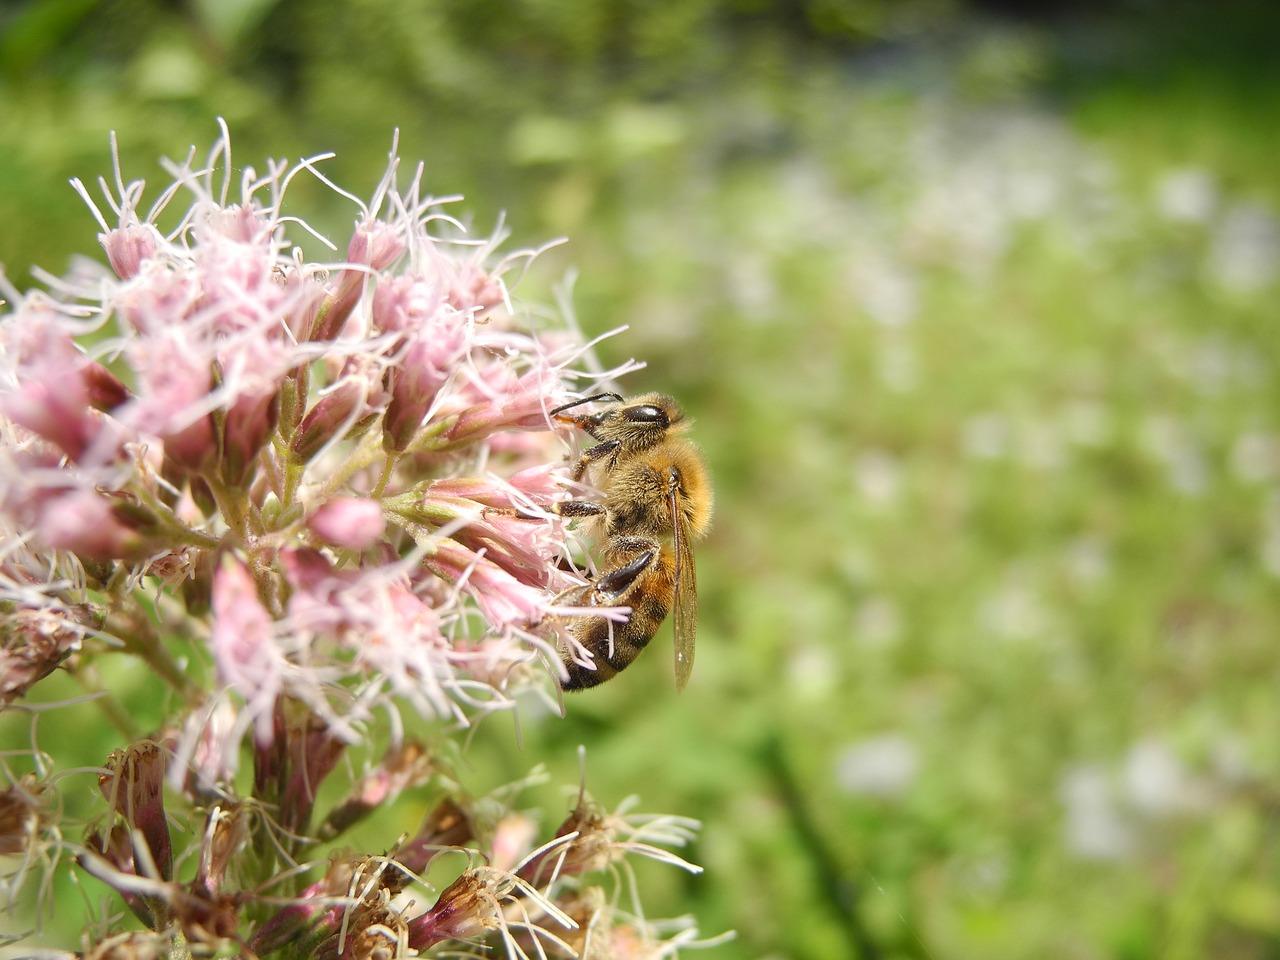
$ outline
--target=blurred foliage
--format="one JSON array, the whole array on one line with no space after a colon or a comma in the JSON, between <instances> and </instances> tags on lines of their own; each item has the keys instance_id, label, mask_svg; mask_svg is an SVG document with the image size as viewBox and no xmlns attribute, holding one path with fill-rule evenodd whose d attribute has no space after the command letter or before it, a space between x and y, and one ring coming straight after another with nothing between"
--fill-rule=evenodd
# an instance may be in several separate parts
<instances>
[{"instance_id":1,"label":"blurred foliage","mask_svg":"<svg viewBox=\"0 0 1280 960\"><path fill-rule=\"evenodd\" d=\"M631 324L601 352L651 362L628 388L663 387L686 399L718 479L718 529L698 557L703 617L698 668L684 697L670 691L667 638L620 680L568 702L569 720L525 718L520 741L494 721L476 734L468 760L479 791L548 758L561 780L586 743L588 786L608 805L635 791L647 807L703 817L702 878L644 877L655 914L695 913L706 933L735 927L740 938L711 955L753 957L1267 957L1279 955L1280 659L1280 384L1275 307L1280 259L1280 99L1271 4L1091 4L1085 13L1008 17L1018 3L530 0L180 3L64 1L23 5L0 12L0 129L22 132L0 147L0 258L19 283L34 262L56 273L91 244L92 223L63 180L106 171L106 131L117 130L127 178L214 135L213 117L228 118L239 160L336 150L325 171L359 195L377 180L394 126L438 193L462 192L482 230L508 209L519 244L567 233L571 243L544 256L524 292L535 300L571 266L581 271L573 303L590 333ZM313 220L322 228L356 215L337 206ZM299 181L300 211L321 202Z\"/></svg>"}]
</instances>

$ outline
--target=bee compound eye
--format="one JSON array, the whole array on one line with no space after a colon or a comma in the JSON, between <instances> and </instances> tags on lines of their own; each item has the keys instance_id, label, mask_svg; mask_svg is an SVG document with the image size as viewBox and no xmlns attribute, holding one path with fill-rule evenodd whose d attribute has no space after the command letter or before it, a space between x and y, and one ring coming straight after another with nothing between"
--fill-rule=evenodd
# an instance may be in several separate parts
<instances>
[{"instance_id":1,"label":"bee compound eye","mask_svg":"<svg viewBox=\"0 0 1280 960\"><path fill-rule=\"evenodd\" d=\"M646 423L657 423L665 425L669 422L666 412L660 407L648 404L644 404L629 408L626 412L626 419L633 422Z\"/></svg>"}]
</instances>

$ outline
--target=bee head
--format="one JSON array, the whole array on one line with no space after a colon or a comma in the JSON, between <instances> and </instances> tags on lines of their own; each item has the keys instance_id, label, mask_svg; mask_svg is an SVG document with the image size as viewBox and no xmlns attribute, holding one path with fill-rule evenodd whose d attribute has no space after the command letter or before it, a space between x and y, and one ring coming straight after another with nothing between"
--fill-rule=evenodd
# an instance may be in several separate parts
<instances>
[{"instance_id":1,"label":"bee head","mask_svg":"<svg viewBox=\"0 0 1280 960\"><path fill-rule=\"evenodd\" d=\"M596 439L604 441L617 440L626 448L634 450L644 449L662 441L674 427L682 433L686 422L683 410L673 398L661 393L647 393L626 400L614 394L605 394L552 411L557 420L575 425ZM598 412L586 415L567 414L562 411L590 400L608 400Z\"/></svg>"}]
</instances>

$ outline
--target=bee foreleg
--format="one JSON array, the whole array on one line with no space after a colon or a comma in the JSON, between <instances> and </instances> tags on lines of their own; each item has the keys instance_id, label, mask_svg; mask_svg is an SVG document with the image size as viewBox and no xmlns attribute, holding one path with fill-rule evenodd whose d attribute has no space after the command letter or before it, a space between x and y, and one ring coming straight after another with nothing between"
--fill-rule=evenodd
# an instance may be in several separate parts
<instances>
[{"instance_id":1,"label":"bee foreleg","mask_svg":"<svg viewBox=\"0 0 1280 960\"><path fill-rule=\"evenodd\" d=\"M591 447L584 451L578 459L571 473L571 477L574 482L580 482L591 464L612 456L616 455L621 445L620 441L615 439L602 442Z\"/></svg>"}]
</instances>

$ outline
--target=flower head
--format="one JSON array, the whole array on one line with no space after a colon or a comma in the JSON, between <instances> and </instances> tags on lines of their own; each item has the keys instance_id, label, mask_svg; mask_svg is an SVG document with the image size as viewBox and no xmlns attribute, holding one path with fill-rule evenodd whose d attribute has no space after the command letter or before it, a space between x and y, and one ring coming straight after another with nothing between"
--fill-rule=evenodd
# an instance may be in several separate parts
<instances>
[{"instance_id":1,"label":"flower head","mask_svg":"<svg viewBox=\"0 0 1280 960\"><path fill-rule=\"evenodd\" d=\"M357 203L356 229L327 262L311 262L294 243L305 224L284 209L291 182L306 176L328 185L317 158L259 169L232 163L226 131L205 160L168 164L174 180L146 210L142 182L102 181L102 200L75 184L99 221L107 266L65 279L52 293L4 291L0 327L0 709L17 703L62 665L79 669L120 651L145 664L167 689L161 733L110 754L98 781L105 812L74 851L81 868L113 887L151 933L100 944L96 952L195 950L340 958L482 942L517 956L573 953L572 930L608 919L580 908L580 878L633 852L684 864L647 843L633 823L584 805L549 843L530 852L535 821L508 808L478 810L431 751L404 734L406 713L443 740L487 712L514 708L522 688L551 688L559 594L581 580L563 569L569 535L554 508L569 483L551 411L575 394L575 364L587 350L569 330L532 330L494 255L499 237L477 241L422 190L420 166L406 183L394 154L371 201ZM42 770L31 770L0 794L0 853L22 852L33 863L41 843L60 845ZM340 852L317 864L315 843L336 839L408 792L427 793L430 813L415 832L388 837L379 854ZM465 856L467 866L443 891L409 892L441 856ZM138 721L125 703L107 711L122 729ZM387 748L358 766L374 734Z\"/></svg>"}]
</instances>

